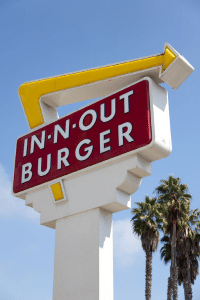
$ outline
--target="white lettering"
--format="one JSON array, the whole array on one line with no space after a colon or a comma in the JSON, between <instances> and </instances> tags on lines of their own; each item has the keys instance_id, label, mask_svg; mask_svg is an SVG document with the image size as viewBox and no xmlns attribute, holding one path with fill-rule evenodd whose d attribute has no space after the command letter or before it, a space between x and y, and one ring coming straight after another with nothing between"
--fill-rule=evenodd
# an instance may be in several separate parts
<instances>
[{"instance_id":1,"label":"white lettering","mask_svg":"<svg viewBox=\"0 0 200 300\"><path fill-rule=\"evenodd\" d=\"M23 152L23 156L24 158L27 154L28 140L28 139L27 137L24 141L24 147Z\"/></svg>"},{"instance_id":2,"label":"white lettering","mask_svg":"<svg viewBox=\"0 0 200 300\"><path fill-rule=\"evenodd\" d=\"M101 113L100 117L102 122L107 122L111 120L115 116L116 110L116 98L114 99L112 99L111 104L111 113L109 117L105 117L105 103L101 104L100 108L101 112Z\"/></svg>"},{"instance_id":3,"label":"white lettering","mask_svg":"<svg viewBox=\"0 0 200 300\"><path fill-rule=\"evenodd\" d=\"M38 175L40 176L44 176L49 173L51 166L51 154L48 154L47 157L47 167L45 171L42 171L42 158L41 156L38 160Z\"/></svg>"},{"instance_id":4,"label":"white lettering","mask_svg":"<svg viewBox=\"0 0 200 300\"><path fill-rule=\"evenodd\" d=\"M119 146L123 146L124 144L124 139L125 137L128 142L133 142L134 140L130 135L130 134L132 130L132 124L129 122L125 122L127 123L124 123L118 126L118 136ZM127 128L127 131L125 132L122 131L124 130L122 129Z\"/></svg>"},{"instance_id":5,"label":"white lettering","mask_svg":"<svg viewBox=\"0 0 200 300\"><path fill-rule=\"evenodd\" d=\"M97 114L95 110L89 109L91 110L89 110L85 112L84 112L79 121L79 126L82 131L84 131L88 130L93 127L93 126L95 123L97 118ZM88 115L90 114L92 116L92 120L90 124L88 125L84 125L84 118Z\"/></svg>"},{"instance_id":6,"label":"white lettering","mask_svg":"<svg viewBox=\"0 0 200 300\"><path fill-rule=\"evenodd\" d=\"M111 150L111 146L109 146L105 147L105 144L109 142L110 142L110 138L104 139L105 135L110 134L111 130L110 129L101 133L100 134L100 153L103 153L108 151Z\"/></svg>"},{"instance_id":7,"label":"white lettering","mask_svg":"<svg viewBox=\"0 0 200 300\"><path fill-rule=\"evenodd\" d=\"M70 166L69 161L68 163L67 159L69 155L69 149L67 148L63 148L59 150L58 151L58 155L57 168L58 170L62 168L62 161L63 163L65 166L65 167ZM64 153L64 156L61 155Z\"/></svg>"},{"instance_id":8,"label":"white lettering","mask_svg":"<svg viewBox=\"0 0 200 300\"><path fill-rule=\"evenodd\" d=\"M129 96L132 95L133 95L134 91L133 90L131 91L126 93L120 96L120 100L124 99L124 113L128 113L129 111Z\"/></svg>"},{"instance_id":9,"label":"white lettering","mask_svg":"<svg viewBox=\"0 0 200 300\"><path fill-rule=\"evenodd\" d=\"M76 158L80 161L83 161L87 159L91 155L93 148L93 146L92 145L88 147L87 146L84 150L84 152L87 152L86 155L82 156L81 154L80 156L80 149L82 145L86 144L90 144L91 142L91 140L89 139L85 139L79 143L76 148L75 153Z\"/></svg>"},{"instance_id":10,"label":"white lettering","mask_svg":"<svg viewBox=\"0 0 200 300\"><path fill-rule=\"evenodd\" d=\"M31 148L30 153L34 153L35 143L36 143L39 148L39 149L43 149L45 146L45 137L46 131L44 131L46 130L42 131L42 135L41 142L36 135L33 135L31 139Z\"/></svg>"},{"instance_id":11,"label":"white lettering","mask_svg":"<svg viewBox=\"0 0 200 300\"><path fill-rule=\"evenodd\" d=\"M58 131L61 134L64 139L70 138L69 137L70 121L70 119L68 119L67 121L66 119L65 130L63 130L63 128L58 124L55 125L54 130L54 144L58 142Z\"/></svg>"},{"instance_id":12,"label":"white lettering","mask_svg":"<svg viewBox=\"0 0 200 300\"><path fill-rule=\"evenodd\" d=\"M32 170L31 172L32 167L32 163L28 162L30 163L27 163L23 165L22 166L22 174L21 183L26 183L24 182L30 181L30 180L32 177ZM27 173L28 175L26 178Z\"/></svg>"}]
</instances>

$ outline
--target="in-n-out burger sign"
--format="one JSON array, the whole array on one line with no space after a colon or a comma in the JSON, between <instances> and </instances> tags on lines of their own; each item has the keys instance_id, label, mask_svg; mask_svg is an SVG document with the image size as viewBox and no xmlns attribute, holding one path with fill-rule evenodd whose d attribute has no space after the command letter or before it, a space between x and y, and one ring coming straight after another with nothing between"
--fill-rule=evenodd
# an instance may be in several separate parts
<instances>
[{"instance_id":1,"label":"in-n-out burger sign","mask_svg":"<svg viewBox=\"0 0 200 300\"><path fill-rule=\"evenodd\" d=\"M170 46L166 43L162 54L131 61L29 82L22 84L19 89L19 94L29 126L32 131L28 134L19 138L17 142L13 186L14 195L25 200L25 204L40 213L40 224L56 229L53 300L63 300L66 294L77 300L89 298L102 299L113 299L113 268L112 257L113 253L112 214L131 207L131 195L139 188L142 178L151 175L151 162L168 156L171 151L171 138L167 91L158 84L165 81L175 89L190 75L194 68ZM93 98L105 95L107 97L58 120L56 107ZM83 287L87 291L87 296L83 297ZM142 79L143 76L150 76Z\"/></svg>"},{"instance_id":2,"label":"in-n-out burger sign","mask_svg":"<svg viewBox=\"0 0 200 300\"><path fill-rule=\"evenodd\" d=\"M151 142L152 138L152 134L149 91L149 80L143 80L79 110L39 129L21 137L17 140L13 187L14 195L45 183L91 166L143 147Z\"/></svg>"}]
</instances>

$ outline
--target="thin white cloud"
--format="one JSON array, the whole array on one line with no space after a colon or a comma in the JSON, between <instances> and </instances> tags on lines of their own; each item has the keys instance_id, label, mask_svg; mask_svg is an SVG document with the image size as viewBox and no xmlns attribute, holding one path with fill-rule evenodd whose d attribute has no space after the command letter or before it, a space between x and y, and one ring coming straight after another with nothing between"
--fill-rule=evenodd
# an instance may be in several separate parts
<instances>
[{"instance_id":1,"label":"thin white cloud","mask_svg":"<svg viewBox=\"0 0 200 300\"><path fill-rule=\"evenodd\" d=\"M20 217L21 218L26 218L33 221L37 220L38 223L39 217L40 215L37 213L31 208L25 206L25 201L19 198L12 196L11 191L11 187L12 185L6 172L1 163L0 164L0 218L7 218L7 219Z\"/></svg>"},{"instance_id":2,"label":"thin white cloud","mask_svg":"<svg viewBox=\"0 0 200 300\"><path fill-rule=\"evenodd\" d=\"M114 237L114 257L116 261L119 266L125 266L132 265L138 257L143 250L142 251L141 243L140 239L134 234L132 233L132 229L130 220L128 219L124 219L126 220L122 220L114 221L113 227Z\"/></svg>"}]
</instances>

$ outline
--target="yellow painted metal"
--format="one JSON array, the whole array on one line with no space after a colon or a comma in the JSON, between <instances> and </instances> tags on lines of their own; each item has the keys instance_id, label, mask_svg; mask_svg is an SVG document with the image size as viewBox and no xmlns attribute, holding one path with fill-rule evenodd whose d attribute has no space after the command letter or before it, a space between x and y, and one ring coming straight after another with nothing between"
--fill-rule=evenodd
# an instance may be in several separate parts
<instances>
[{"instance_id":1,"label":"yellow painted metal","mask_svg":"<svg viewBox=\"0 0 200 300\"><path fill-rule=\"evenodd\" d=\"M156 66L161 66L163 63L163 54L159 55L137 60L131 61L114 65L79 72L41 80L31 82L22 84L19 89L19 93L25 113L31 129L43 124L44 120L41 109L39 101L40 97L46 94L63 90L79 86L88 84L102 80L126 74L142 70L149 69Z\"/></svg>"},{"instance_id":2,"label":"yellow painted metal","mask_svg":"<svg viewBox=\"0 0 200 300\"><path fill-rule=\"evenodd\" d=\"M164 54L162 54L145 58L112 65L74 73L59 76L40 80L26 83L22 84L19 89L19 93L25 113L31 129L43 124L44 120L39 100L42 96L47 94L64 90L92 83L126 74L148 69L158 66L162 66L162 72L166 69L176 57L172 51L167 47Z\"/></svg>"},{"instance_id":3,"label":"yellow painted metal","mask_svg":"<svg viewBox=\"0 0 200 300\"><path fill-rule=\"evenodd\" d=\"M62 200L64 197L62 189L61 184L60 182L57 183L50 186L54 197L55 201Z\"/></svg>"},{"instance_id":4,"label":"yellow painted metal","mask_svg":"<svg viewBox=\"0 0 200 300\"><path fill-rule=\"evenodd\" d=\"M176 55L167 47L166 47L164 55L163 65L162 68L162 72L164 72L167 68L174 60L176 57Z\"/></svg>"}]
</instances>

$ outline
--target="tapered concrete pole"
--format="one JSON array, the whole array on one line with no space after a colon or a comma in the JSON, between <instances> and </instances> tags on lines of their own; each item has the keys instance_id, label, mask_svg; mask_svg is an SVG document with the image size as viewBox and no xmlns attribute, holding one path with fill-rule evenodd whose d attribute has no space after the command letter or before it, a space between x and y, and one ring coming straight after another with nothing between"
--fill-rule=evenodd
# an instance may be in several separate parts
<instances>
[{"instance_id":1,"label":"tapered concrete pole","mask_svg":"<svg viewBox=\"0 0 200 300\"><path fill-rule=\"evenodd\" d=\"M113 241L112 218L112 213L99 208L94 209L65 218L60 219L56 221L55 255L54 266L54 277L53 300L113 300Z\"/></svg>"}]
</instances>

